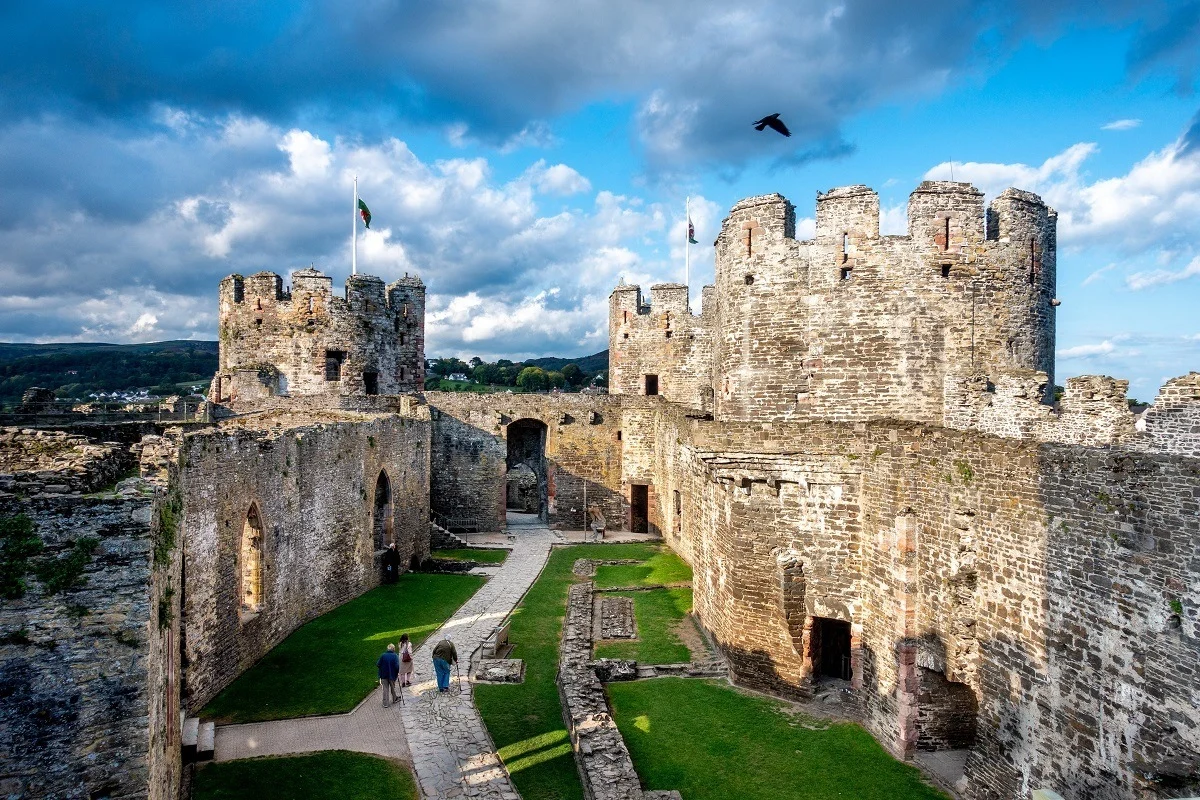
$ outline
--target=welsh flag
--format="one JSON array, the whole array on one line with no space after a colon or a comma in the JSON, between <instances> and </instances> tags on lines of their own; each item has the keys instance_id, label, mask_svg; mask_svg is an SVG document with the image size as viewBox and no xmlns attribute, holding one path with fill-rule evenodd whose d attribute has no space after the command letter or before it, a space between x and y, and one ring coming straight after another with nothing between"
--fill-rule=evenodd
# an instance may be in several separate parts
<instances>
[{"instance_id":1,"label":"welsh flag","mask_svg":"<svg viewBox=\"0 0 1200 800\"><path fill-rule=\"evenodd\" d=\"M360 198L358 201L358 209L366 228L369 229L372 217L368 207Z\"/></svg>"},{"instance_id":2,"label":"welsh flag","mask_svg":"<svg viewBox=\"0 0 1200 800\"><path fill-rule=\"evenodd\" d=\"M698 241L695 240L694 227L689 216L688 223L688 242L691 244L698 244Z\"/></svg>"}]
</instances>

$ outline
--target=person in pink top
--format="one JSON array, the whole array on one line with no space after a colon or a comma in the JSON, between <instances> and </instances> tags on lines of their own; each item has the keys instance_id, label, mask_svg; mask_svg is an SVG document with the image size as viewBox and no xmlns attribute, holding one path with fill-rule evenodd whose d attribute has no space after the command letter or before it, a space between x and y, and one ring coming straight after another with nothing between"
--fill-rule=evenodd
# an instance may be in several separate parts
<instances>
[{"instance_id":1,"label":"person in pink top","mask_svg":"<svg viewBox=\"0 0 1200 800\"><path fill-rule=\"evenodd\" d=\"M399 679L401 687L412 685L413 662L412 645L410 640L408 634L402 634L400 638L399 656L400 660Z\"/></svg>"}]
</instances>

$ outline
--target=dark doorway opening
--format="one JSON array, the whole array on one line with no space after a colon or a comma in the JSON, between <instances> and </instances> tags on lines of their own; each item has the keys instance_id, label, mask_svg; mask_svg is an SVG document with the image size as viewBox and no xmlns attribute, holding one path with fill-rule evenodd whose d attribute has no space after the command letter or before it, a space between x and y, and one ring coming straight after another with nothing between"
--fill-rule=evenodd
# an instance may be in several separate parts
<instances>
[{"instance_id":1,"label":"dark doorway opening","mask_svg":"<svg viewBox=\"0 0 1200 800\"><path fill-rule=\"evenodd\" d=\"M810 637L810 654L814 676L850 680L852 675L851 658L851 632L850 623L845 621L814 616Z\"/></svg>"},{"instance_id":2,"label":"dark doorway opening","mask_svg":"<svg viewBox=\"0 0 1200 800\"><path fill-rule=\"evenodd\" d=\"M649 486L644 484L640 485L634 483L631 487L631 494L630 498L631 510L630 531L637 533L647 533L649 521Z\"/></svg>"},{"instance_id":3,"label":"dark doorway opening","mask_svg":"<svg viewBox=\"0 0 1200 800\"><path fill-rule=\"evenodd\" d=\"M654 396L659 394L659 382L658 375L653 375L647 374L645 377L645 394L648 396Z\"/></svg>"},{"instance_id":4,"label":"dark doorway opening","mask_svg":"<svg viewBox=\"0 0 1200 800\"><path fill-rule=\"evenodd\" d=\"M363 375L365 394L370 395L379 395L378 378L378 372L364 372Z\"/></svg>"},{"instance_id":5,"label":"dark doorway opening","mask_svg":"<svg viewBox=\"0 0 1200 800\"><path fill-rule=\"evenodd\" d=\"M385 471L380 471L375 488L372 520L374 549L377 551L385 549L388 544L394 541L393 522L390 482Z\"/></svg>"},{"instance_id":6,"label":"dark doorway opening","mask_svg":"<svg viewBox=\"0 0 1200 800\"><path fill-rule=\"evenodd\" d=\"M505 507L509 510L522 513L536 513L544 521L548 521L548 485L545 453L547 426L543 422L533 419L520 419L509 424L507 430L507 451L505 485Z\"/></svg>"},{"instance_id":7,"label":"dark doorway opening","mask_svg":"<svg viewBox=\"0 0 1200 800\"><path fill-rule=\"evenodd\" d=\"M326 350L325 367L325 377L326 381L340 381L341 377L341 367L346 353L342 351Z\"/></svg>"}]
</instances>

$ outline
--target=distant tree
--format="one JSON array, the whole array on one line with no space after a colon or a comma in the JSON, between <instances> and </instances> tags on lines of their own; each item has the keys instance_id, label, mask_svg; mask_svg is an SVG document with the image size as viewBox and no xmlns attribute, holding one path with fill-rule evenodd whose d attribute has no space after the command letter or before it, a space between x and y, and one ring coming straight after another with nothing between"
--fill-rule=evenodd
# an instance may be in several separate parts
<instances>
[{"instance_id":1,"label":"distant tree","mask_svg":"<svg viewBox=\"0 0 1200 800\"><path fill-rule=\"evenodd\" d=\"M548 377L543 369L536 367L525 367L518 375L516 379L516 386L529 391L539 391L547 388L548 382Z\"/></svg>"},{"instance_id":2,"label":"distant tree","mask_svg":"<svg viewBox=\"0 0 1200 800\"><path fill-rule=\"evenodd\" d=\"M495 363L497 367L508 367L513 366L513 361L506 359L498 359Z\"/></svg>"},{"instance_id":3,"label":"distant tree","mask_svg":"<svg viewBox=\"0 0 1200 800\"><path fill-rule=\"evenodd\" d=\"M484 363L480 357L476 356L471 358L469 362L470 366L473 368L477 367Z\"/></svg>"},{"instance_id":4,"label":"distant tree","mask_svg":"<svg viewBox=\"0 0 1200 800\"><path fill-rule=\"evenodd\" d=\"M578 386L582 381L584 376L582 371L574 362L566 365L562 368L561 373L566 381L573 386Z\"/></svg>"},{"instance_id":5,"label":"distant tree","mask_svg":"<svg viewBox=\"0 0 1200 800\"><path fill-rule=\"evenodd\" d=\"M551 388L560 389L565 385L566 381L563 373L559 371L552 371L547 373L546 372L547 382Z\"/></svg>"}]
</instances>

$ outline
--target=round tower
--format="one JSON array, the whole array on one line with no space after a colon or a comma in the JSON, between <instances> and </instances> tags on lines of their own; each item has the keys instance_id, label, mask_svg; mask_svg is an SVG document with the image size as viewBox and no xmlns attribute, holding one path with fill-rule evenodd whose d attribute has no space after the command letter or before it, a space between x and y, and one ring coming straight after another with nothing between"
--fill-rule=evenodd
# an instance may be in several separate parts
<instances>
[{"instance_id":1,"label":"round tower","mask_svg":"<svg viewBox=\"0 0 1200 800\"><path fill-rule=\"evenodd\" d=\"M425 372L424 339L426 287L417 275L406 275L387 286L388 305L391 310L396 352L396 372L393 378L399 392L424 392Z\"/></svg>"}]
</instances>

